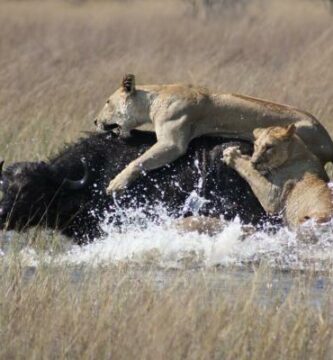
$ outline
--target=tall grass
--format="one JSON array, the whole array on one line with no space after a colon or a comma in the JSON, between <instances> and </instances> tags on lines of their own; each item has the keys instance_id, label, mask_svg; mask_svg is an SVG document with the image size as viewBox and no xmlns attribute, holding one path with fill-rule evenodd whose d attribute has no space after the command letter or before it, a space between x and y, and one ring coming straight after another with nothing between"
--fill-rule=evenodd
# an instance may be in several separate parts
<instances>
[{"instance_id":1,"label":"tall grass","mask_svg":"<svg viewBox=\"0 0 333 360\"><path fill-rule=\"evenodd\" d=\"M154 272L139 272L124 268L81 269L78 276L76 269L41 267L32 275L23 270L17 258L8 269L1 272L0 291L1 295L0 322L0 358L5 359L42 359L229 359L332 359L333 345L332 309L328 289L321 307L316 307L309 296L311 280L295 279L295 287L287 294L270 290L271 279L264 269L260 270L247 285L220 287L213 280L213 274L201 273L170 273L164 275L164 283L159 282Z\"/></svg>"},{"instance_id":2,"label":"tall grass","mask_svg":"<svg viewBox=\"0 0 333 360\"><path fill-rule=\"evenodd\" d=\"M8 161L44 159L64 143L78 138L83 130L93 130L92 119L107 97L119 84L123 73L136 73L138 83L190 82L203 85L219 91L244 93L298 106L315 114L333 135L333 19L324 2L305 0L281 0L225 1L225 6L202 7L203 2L198 1L196 11L189 1L33 1L8 1L0 0L0 155ZM182 359L331 359L333 355L332 332L332 306L328 288L327 299L318 307L310 300L311 285L300 282L289 295L270 292L262 303L262 290L256 278L247 286L218 288L210 281L207 273L164 274L165 285L156 280L156 273L121 268L74 269L68 266L40 265L36 271L24 267L14 250L13 257L0 259L0 359L43 358ZM261 273L260 284L270 283L270 277ZM36 236L42 254L45 238Z\"/></svg>"},{"instance_id":3,"label":"tall grass","mask_svg":"<svg viewBox=\"0 0 333 360\"><path fill-rule=\"evenodd\" d=\"M82 130L93 130L92 120L103 104L107 96L119 85L123 74L127 72L136 73L138 83L190 82L207 86L218 91L244 93L294 105L312 112L333 132L333 45L332 41L333 29L332 17L322 1L304 0L234 1L240 6L229 6L215 8L203 18L192 13L187 1L175 1L77 2L39 1L0 2L0 121L1 125L0 148L1 156L9 160L41 159L65 142L77 138Z\"/></svg>"}]
</instances>

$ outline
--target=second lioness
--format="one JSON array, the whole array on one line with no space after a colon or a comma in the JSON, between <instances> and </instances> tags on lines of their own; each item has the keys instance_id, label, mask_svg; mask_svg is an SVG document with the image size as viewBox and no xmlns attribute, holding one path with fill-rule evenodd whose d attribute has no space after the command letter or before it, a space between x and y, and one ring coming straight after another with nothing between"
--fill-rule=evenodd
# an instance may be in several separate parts
<instances>
[{"instance_id":1,"label":"second lioness","mask_svg":"<svg viewBox=\"0 0 333 360\"><path fill-rule=\"evenodd\" d=\"M126 75L123 80L122 86L111 95L95 121L98 128L104 130L119 126L122 136L126 137L132 129L147 125L156 133L157 141L151 148L131 163L112 180L107 189L108 193L123 189L139 176L141 171L149 171L163 166L175 160L186 152L189 143L192 139L204 135L214 135L247 140L253 140L252 132L256 128L291 124L295 124L297 133L306 143L311 151L324 163L333 160L333 143L328 133L315 117L308 113L289 106L277 104L264 100L241 95L213 93L204 88L180 84L135 86L135 80L133 75Z\"/></svg>"},{"instance_id":2,"label":"second lioness","mask_svg":"<svg viewBox=\"0 0 333 360\"><path fill-rule=\"evenodd\" d=\"M332 193L327 184L328 180L327 175L319 159L313 154L309 150L302 140L296 134L294 124L287 127L272 127L264 129L255 129L254 134L255 139L254 152L251 158L241 154L237 147L228 147L223 154L224 162L233 168L248 182L259 201L268 214L281 214L289 227L295 229L307 220L312 219L318 223L327 222L332 218L333 212Z\"/></svg>"}]
</instances>

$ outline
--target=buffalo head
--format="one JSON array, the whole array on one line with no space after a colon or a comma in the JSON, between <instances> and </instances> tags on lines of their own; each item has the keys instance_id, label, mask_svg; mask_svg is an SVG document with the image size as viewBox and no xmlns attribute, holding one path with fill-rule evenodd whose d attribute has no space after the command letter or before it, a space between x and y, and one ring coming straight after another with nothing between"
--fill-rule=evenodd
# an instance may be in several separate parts
<instances>
[{"instance_id":1,"label":"buffalo head","mask_svg":"<svg viewBox=\"0 0 333 360\"><path fill-rule=\"evenodd\" d=\"M14 229L20 230L26 227L33 226L44 223L48 225L55 226L57 222L61 226L65 216L78 210L73 202L66 202L69 193L83 189L87 184L89 175L86 163L82 160L82 173L79 179L70 179L63 175L60 170L50 164L43 162L18 162L3 169L3 160L0 164L0 190L3 196L0 202L0 228L9 230Z\"/></svg>"},{"instance_id":2,"label":"buffalo head","mask_svg":"<svg viewBox=\"0 0 333 360\"><path fill-rule=\"evenodd\" d=\"M57 229L78 243L86 242L101 236L103 232L100 226L102 220L110 220L114 224L121 223L122 219L117 217L117 209L130 209L137 207L147 210L147 216L156 216L149 211L157 204L162 204L171 215L176 217L190 215L191 209L187 205L193 191L208 201L200 209L200 214L211 216L225 215L226 219L232 219L238 214L244 222L259 223L265 213L247 183L232 169L224 165L221 158L228 141L217 138L200 138L193 141L185 155L167 166L140 177L122 196L115 198L106 195L105 189L109 180L115 177L125 166L156 142L155 136L145 133L137 133L131 138L124 140L115 134L111 133L94 133L67 146L47 162L18 162L7 167L0 173L0 189L3 195L0 205L0 228L22 230L32 226L43 225L51 229Z\"/></svg>"}]
</instances>

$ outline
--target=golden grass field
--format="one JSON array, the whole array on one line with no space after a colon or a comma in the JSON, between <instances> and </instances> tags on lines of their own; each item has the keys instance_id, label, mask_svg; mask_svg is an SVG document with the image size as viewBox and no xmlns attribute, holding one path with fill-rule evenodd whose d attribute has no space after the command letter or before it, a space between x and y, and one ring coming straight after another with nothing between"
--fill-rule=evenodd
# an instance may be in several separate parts
<instances>
[{"instance_id":1,"label":"golden grass field","mask_svg":"<svg viewBox=\"0 0 333 360\"><path fill-rule=\"evenodd\" d=\"M81 131L93 130L93 118L108 96L120 83L123 73L135 73L138 83L190 82L226 92L239 92L297 106L312 113L321 120L333 136L333 17L328 8L328 2L312 0L261 0L225 2L225 6L206 7L198 0L194 8L191 1L172 0L168 1L0 1L0 154L7 162L44 159L64 144L81 136ZM164 286L157 286L154 273L147 271L138 272L124 266L79 269L80 276L73 276L76 270L68 266L40 265L32 275L22 264L14 241L12 257L0 260L0 359L7 359L286 359L333 359L333 314L331 288L324 289L326 300L319 305L310 301L311 279L303 282L300 274L296 274L293 290L286 296L268 292L267 299L261 303L262 290L258 284L270 283L272 275L261 269L245 287L230 286L224 291L213 286L205 270L195 273L172 273ZM42 236L35 245L42 249L47 238Z\"/></svg>"},{"instance_id":2,"label":"golden grass field","mask_svg":"<svg viewBox=\"0 0 333 360\"><path fill-rule=\"evenodd\" d=\"M0 285L1 297L0 322L1 359L197 359L254 359L258 360L277 359L331 359L333 350L332 301L330 294L332 287L328 289L321 307L317 306L309 297L311 281L296 276L294 288L286 295L270 290L272 283L266 269L262 268L248 284L216 287L212 279L213 274L206 272L184 273L168 273L165 286L158 285L154 272L131 271L127 267L90 269L81 269L79 280L69 268L40 267L34 276L27 276L17 260L4 272L2 268ZM262 294L266 294L266 300L262 300Z\"/></svg>"},{"instance_id":3,"label":"golden grass field","mask_svg":"<svg viewBox=\"0 0 333 360\"><path fill-rule=\"evenodd\" d=\"M96 113L102 106L107 96L119 85L124 73L131 72L136 74L138 83L190 82L203 85L219 91L244 93L298 106L313 113L333 132L333 45L332 41L333 27L332 17L322 1L288 0L248 1L249 6L220 9L205 17L193 15L187 1L164 1L63 2L55 1L0 1L0 118L1 124L0 153L7 161L44 158L64 142L80 137L80 131L93 129L92 121Z\"/></svg>"}]
</instances>

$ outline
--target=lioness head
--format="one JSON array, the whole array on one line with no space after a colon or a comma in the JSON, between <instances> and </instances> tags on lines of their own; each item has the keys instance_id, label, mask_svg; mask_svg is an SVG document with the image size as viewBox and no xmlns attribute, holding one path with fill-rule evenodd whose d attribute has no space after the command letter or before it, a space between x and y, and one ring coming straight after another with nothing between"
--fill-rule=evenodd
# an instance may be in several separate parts
<instances>
[{"instance_id":1,"label":"lioness head","mask_svg":"<svg viewBox=\"0 0 333 360\"><path fill-rule=\"evenodd\" d=\"M94 121L95 124L99 130L106 131L116 128L120 128L120 134L125 137L129 135L130 130L142 124L143 115L142 112L142 105L136 93L135 82L135 75L129 74L124 76L121 87L114 92L107 100L104 106Z\"/></svg>"},{"instance_id":2,"label":"lioness head","mask_svg":"<svg viewBox=\"0 0 333 360\"><path fill-rule=\"evenodd\" d=\"M252 164L259 170L269 170L277 168L285 163L290 156L289 151L291 139L295 132L295 125L292 124L287 127L279 127L259 128L254 130L253 133L255 139L254 146L254 152L251 159Z\"/></svg>"}]
</instances>

